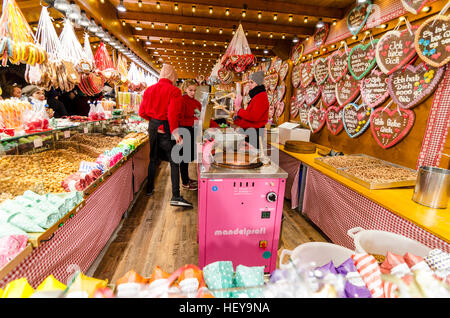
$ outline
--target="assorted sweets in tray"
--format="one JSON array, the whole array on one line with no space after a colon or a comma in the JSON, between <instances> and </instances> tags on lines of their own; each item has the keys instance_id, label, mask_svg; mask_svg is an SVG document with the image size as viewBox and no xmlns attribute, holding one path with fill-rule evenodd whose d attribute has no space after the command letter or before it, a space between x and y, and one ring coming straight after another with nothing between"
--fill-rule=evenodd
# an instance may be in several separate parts
<instances>
[{"instance_id":1,"label":"assorted sweets in tray","mask_svg":"<svg viewBox=\"0 0 450 318\"><path fill-rule=\"evenodd\" d=\"M415 186L417 175L415 170L362 154L349 155L328 157L315 158L316 163L329 169L369 189L383 189Z\"/></svg>"}]
</instances>

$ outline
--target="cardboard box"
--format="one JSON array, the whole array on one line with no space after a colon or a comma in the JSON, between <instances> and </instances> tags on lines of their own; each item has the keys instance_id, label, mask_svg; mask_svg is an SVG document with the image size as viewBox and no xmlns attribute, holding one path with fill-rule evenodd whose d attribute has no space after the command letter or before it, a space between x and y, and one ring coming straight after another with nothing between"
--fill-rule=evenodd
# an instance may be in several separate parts
<instances>
[{"instance_id":1,"label":"cardboard box","mask_svg":"<svg viewBox=\"0 0 450 318\"><path fill-rule=\"evenodd\" d=\"M279 135L279 143L283 145L285 144L285 142L289 140L293 140L309 142L310 140L311 131L308 129L300 128L300 124L287 122L285 123L284 123L278 127Z\"/></svg>"}]
</instances>

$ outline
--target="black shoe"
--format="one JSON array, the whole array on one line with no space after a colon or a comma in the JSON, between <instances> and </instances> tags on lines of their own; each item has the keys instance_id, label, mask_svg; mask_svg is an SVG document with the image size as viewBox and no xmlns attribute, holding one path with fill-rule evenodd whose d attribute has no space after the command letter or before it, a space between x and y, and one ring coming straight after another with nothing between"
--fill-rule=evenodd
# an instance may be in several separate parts
<instances>
[{"instance_id":1,"label":"black shoe","mask_svg":"<svg viewBox=\"0 0 450 318\"><path fill-rule=\"evenodd\" d=\"M173 197L170 202L170 205L173 206L184 207L189 208L193 208L193 206L190 202L186 201L183 197L179 196L181 197Z\"/></svg>"}]
</instances>

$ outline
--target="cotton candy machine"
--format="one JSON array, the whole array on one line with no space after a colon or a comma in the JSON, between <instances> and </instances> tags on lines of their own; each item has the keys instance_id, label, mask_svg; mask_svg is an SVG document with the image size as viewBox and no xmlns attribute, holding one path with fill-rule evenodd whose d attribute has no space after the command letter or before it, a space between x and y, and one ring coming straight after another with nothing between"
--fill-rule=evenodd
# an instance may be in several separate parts
<instances>
[{"instance_id":1,"label":"cotton candy machine","mask_svg":"<svg viewBox=\"0 0 450 318\"><path fill-rule=\"evenodd\" d=\"M205 143L203 147L203 161L198 164L199 181L198 224L199 254L199 264L201 268L215 261L232 261L234 266L240 265L251 266L264 266L266 272L271 272L276 268L277 254L280 232L283 207L283 202L287 173L256 151L247 145L234 151L224 150L220 147L212 147L210 143Z\"/></svg>"}]
</instances>

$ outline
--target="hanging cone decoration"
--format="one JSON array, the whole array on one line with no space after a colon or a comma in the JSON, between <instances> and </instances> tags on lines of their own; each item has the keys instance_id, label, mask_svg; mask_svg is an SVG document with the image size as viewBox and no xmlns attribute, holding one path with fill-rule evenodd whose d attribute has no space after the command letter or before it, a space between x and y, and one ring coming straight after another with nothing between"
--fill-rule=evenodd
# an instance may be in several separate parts
<instances>
[{"instance_id":1,"label":"hanging cone decoration","mask_svg":"<svg viewBox=\"0 0 450 318\"><path fill-rule=\"evenodd\" d=\"M119 79L120 75L115 68L112 60L106 48L105 43L101 42L94 57L96 65L97 71L105 78L106 82L114 85Z\"/></svg>"},{"instance_id":2,"label":"hanging cone decoration","mask_svg":"<svg viewBox=\"0 0 450 318\"><path fill-rule=\"evenodd\" d=\"M245 72L249 68L254 65L256 61L256 57L252 53L243 29L242 25L240 24L237 31L229 45L227 50L222 58L221 62L225 69L231 70L238 73Z\"/></svg>"},{"instance_id":3,"label":"hanging cone decoration","mask_svg":"<svg viewBox=\"0 0 450 318\"><path fill-rule=\"evenodd\" d=\"M44 63L47 59L47 53L43 48L36 44L34 35L22 12L18 6L15 0L5 0L3 4L3 11L0 20L0 55L3 67L7 65L8 61L14 64L20 64L18 63L33 65Z\"/></svg>"},{"instance_id":4,"label":"hanging cone decoration","mask_svg":"<svg viewBox=\"0 0 450 318\"><path fill-rule=\"evenodd\" d=\"M120 81L119 85L127 85L129 84L128 77L128 67L126 58L121 54L119 54L117 65L117 69L120 75Z\"/></svg>"}]
</instances>

